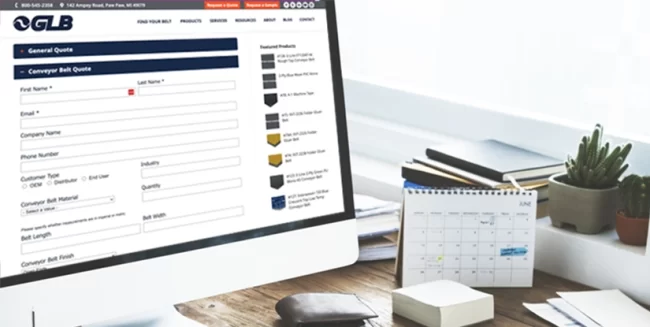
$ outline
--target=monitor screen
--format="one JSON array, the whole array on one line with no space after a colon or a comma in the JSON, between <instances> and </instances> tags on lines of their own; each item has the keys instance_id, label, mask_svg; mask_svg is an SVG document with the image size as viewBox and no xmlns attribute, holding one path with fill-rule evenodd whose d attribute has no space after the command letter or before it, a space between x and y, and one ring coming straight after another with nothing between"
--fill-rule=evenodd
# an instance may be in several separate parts
<instances>
[{"instance_id":1,"label":"monitor screen","mask_svg":"<svg viewBox=\"0 0 650 327\"><path fill-rule=\"evenodd\" d=\"M349 160L333 1L107 1L3 1L0 16L0 98L4 99L0 116L3 158L0 168L2 196L0 227L0 288L51 278L325 224L353 218Z\"/></svg>"}]
</instances>

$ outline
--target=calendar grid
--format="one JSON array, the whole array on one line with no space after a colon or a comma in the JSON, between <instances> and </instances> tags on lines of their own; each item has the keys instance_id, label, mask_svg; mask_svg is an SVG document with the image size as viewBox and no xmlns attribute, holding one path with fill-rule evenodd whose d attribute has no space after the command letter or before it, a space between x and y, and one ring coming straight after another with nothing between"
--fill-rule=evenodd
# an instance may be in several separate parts
<instances>
[{"instance_id":1,"label":"calendar grid","mask_svg":"<svg viewBox=\"0 0 650 327\"><path fill-rule=\"evenodd\" d=\"M496 211L477 210L467 211L449 210L454 206L450 203L439 206L448 210L426 210L426 206L421 205L405 213L405 249L404 270L410 284L443 279L456 280L469 286L484 287L521 287L532 286L532 250L534 246L534 210L503 207ZM409 200L404 203L408 211Z\"/></svg>"}]
</instances>

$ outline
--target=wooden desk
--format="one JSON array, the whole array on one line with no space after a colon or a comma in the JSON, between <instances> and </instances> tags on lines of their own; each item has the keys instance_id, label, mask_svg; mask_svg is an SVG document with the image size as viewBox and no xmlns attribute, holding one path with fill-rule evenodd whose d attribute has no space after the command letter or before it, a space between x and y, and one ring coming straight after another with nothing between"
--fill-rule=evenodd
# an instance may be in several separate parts
<instances>
[{"instance_id":1,"label":"wooden desk","mask_svg":"<svg viewBox=\"0 0 650 327\"><path fill-rule=\"evenodd\" d=\"M394 268L394 261L384 261L381 262L362 263L339 269L258 287L178 305L178 310L183 314L210 327L274 326L278 327L282 325L274 309L276 302L286 296L297 293L308 292L328 292L355 293L368 302L381 317L373 320L373 326L396 326L405 327L419 325L392 314L390 291L396 287L393 274ZM495 296L495 319L478 326L502 326L507 327L540 326L547 327L551 326L530 313L522 306L522 302L545 302L548 298L557 297L556 292L586 290L590 288L540 272L535 272L534 288L512 289L480 289Z\"/></svg>"}]
</instances>

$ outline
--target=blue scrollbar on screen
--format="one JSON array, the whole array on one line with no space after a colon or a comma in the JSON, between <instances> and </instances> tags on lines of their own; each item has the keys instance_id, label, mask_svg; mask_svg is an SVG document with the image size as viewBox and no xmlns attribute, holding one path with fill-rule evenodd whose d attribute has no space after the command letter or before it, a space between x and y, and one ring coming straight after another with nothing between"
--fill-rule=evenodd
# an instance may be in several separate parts
<instances>
[{"instance_id":1,"label":"blue scrollbar on screen","mask_svg":"<svg viewBox=\"0 0 650 327\"><path fill-rule=\"evenodd\" d=\"M169 40L129 41L103 42L50 43L36 44L18 44L14 45L14 59L50 58L88 56L129 55L167 53L198 52L227 51L234 51L238 50L238 42L236 38L213 38L209 39L191 39Z\"/></svg>"},{"instance_id":2,"label":"blue scrollbar on screen","mask_svg":"<svg viewBox=\"0 0 650 327\"><path fill-rule=\"evenodd\" d=\"M18 65L14 67L14 80L29 79L85 76L126 74L160 72L201 70L214 69L239 68L238 56L219 56L217 57L201 57L145 60L111 61L50 64Z\"/></svg>"}]
</instances>

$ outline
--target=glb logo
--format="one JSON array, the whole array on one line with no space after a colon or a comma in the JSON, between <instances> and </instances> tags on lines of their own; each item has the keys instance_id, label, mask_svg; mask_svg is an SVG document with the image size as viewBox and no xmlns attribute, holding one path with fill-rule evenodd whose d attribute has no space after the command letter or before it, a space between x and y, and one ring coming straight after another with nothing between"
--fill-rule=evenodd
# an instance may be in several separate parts
<instances>
[{"instance_id":1,"label":"glb logo","mask_svg":"<svg viewBox=\"0 0 650 327\"><path fill-rule=\"evenodd\" d=\"M58 22L55 22L55 16L47 15L49 16L36 16L30 20L28 17L22 16L17 17L14 21L14 26L16 30L21 31L25 31L31 28L33 30L38 32L43 31L67 31L72 29L73 24L73 17L68 15L64 15L60 16Z\"/></svg>"}]
</instances>

